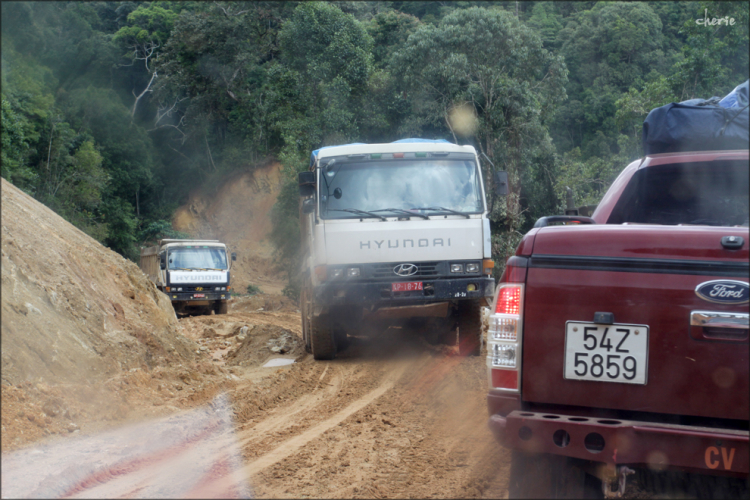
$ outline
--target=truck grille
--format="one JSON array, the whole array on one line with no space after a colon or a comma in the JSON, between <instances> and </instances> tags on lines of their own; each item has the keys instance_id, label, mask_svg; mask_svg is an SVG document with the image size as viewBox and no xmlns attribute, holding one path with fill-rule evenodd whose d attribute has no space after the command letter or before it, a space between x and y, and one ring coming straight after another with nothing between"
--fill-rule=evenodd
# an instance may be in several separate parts
<instances>
[{"instance_id":1,"label":"truck grille","mask_svg":"<svg viewBox=\"0 0 750 500\"><path fill-rule=\"evenodd\" d=\"M196 286L192 287L188 286L181 286L183 292L213 292L217 286L221 289L221 285L208 285L202 287ZM175 291L178 286L172 285L172 287ZM201 290L197 290L197 288L201 288Z\"/></svg>"},{"instance_id":2,"label":"truck grille","mask_svg":"<svg viewBox=\"0 0 750 500\"><path fill-rule=\"evenodd\" d=\"M440 275L438 267L439 262L422 262L413 264L417 266L417 272L413 275L404 277L396 274L393 269L400 264L378 264L372 267L372 277L376 279L395 278L406 279L415 278L434 277Z\"/></svg>"}]
</instances>

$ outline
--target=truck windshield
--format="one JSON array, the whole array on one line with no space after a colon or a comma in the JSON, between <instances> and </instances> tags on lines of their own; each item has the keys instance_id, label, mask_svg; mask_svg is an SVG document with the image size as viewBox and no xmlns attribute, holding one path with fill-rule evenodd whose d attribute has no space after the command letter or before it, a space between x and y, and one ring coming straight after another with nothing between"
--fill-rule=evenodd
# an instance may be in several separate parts
<instances>
[{"instance_id":1,"label":"truck windshield","mask_svg":"<svg viewBox=\"0 0 750 500\"><path fill-rule=\"evenodd\" d=\"M705 163L690 163L649 167L636 172L608 220L609 224L634 223L673 225L747 226L749 217L748 196L748 165L747 160Z\"/></svg>"},{"instance_id":2,"label":"truck windshield","mask_svg":"<svg viewBox=\"0 0 750 500\"><path fill-rule=\"evenodd\" d=\"M177 248L169 250L169 270L191 269L210 269L227 270L226 250L222 248Z\"/></svg>"},{"instance_id":3,"label":"truck windshield","mask_svg":"<svg viewBox=\"0 0 750 500\"><path fill-rule=\"evenodd\" d=\"M327 219L340 218L361 218L363 212L376 212L384 216L403 216L403 210L412 210L416 213L427 212L432 215L442 212L433 207L439 207L446 213L457 211L465 214L482 212L484 208L477 167L474 161L464 160L431 160L394 160L342 163L330 170L323 169L321 175L323 179L320 184L322 217ZM385 209L395 209L392 214Z\"/></svg>"}]
</instances>

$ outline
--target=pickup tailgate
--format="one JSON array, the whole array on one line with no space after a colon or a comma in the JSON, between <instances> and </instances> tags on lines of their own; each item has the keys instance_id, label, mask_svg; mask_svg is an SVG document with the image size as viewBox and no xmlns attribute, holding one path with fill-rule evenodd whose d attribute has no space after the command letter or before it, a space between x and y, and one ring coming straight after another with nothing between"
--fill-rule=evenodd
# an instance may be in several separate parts
<instances>
[{"instance_id":1,"label":"pickup tailgate","mask_svg":"<svg viewBox=\"0 0 750 500\"><path fill-rule=\"evenodd\" d=\"M697 311L712 313L748 313L748 303L720 303L700 298L696 292L697 285L714 280L748 282L748 228L742 227L627 225L589 225L541 228L536 235L527 273L523 337L522 396L524 401L693 416L748 420L748 382L749 348L747 328L708 328L691 325L691 315ZM725 249L720 242L724 236L743 237L744 243L740 249ZM615 325L606 325L601 321L593 323L596 312L611 313ZM585 372L589 380L578 377Z\"/></svg>"}]
</instances>

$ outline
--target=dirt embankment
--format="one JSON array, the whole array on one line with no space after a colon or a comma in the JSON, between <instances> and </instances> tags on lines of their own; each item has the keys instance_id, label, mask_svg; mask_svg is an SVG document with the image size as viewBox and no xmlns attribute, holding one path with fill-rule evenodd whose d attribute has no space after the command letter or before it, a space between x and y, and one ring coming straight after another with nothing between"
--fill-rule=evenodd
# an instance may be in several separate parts
<instances>
[{"instance_id":1,"label":"dirt embankment","mask_svg":"<svg viewBox=\"0 0 750 500\"><path fill-rule=\"evenodd\" d=\"M241 293L245 293L249 284L257 286L265 293L276 294L281 292L286 275L275 267L277 251L268 238L272 228L269 215L280 191L283 181L281 164L274 162L253 170L234 173L213 192L200 189L191 194L188 201L175 212L172 222L175 229L187 233L196 238L217 239L227 244L231 252L237 252L237 261L233 263L231 278L234 289Z\"/></svg>"},{"instance_id":2,"label":"dirt embankment","mask_svg":"<svg viewBox=\"0 0 750 500\"><path fill-rule=\"evenodd\" d=\"M152 385L193 372L201 373L197 342L185 336L168 299L152 284L136 265L103 246L3 179L2 184L2 248L1 253L2 289L2 449L7 450L50 434L74 433L86 424L127 419L136 409L142 387Z\"/></svg>"},{"instance_id":3,"label":"dirt embankment","mask_svg":"<svg viewBox=\"0 0 750 500\"><path fill-rule=\"evenodd\" d=\"M135 368L148 368L170 362L188 360L194 357L194 345L179 333L179 325L168 299L147 279L136 265L104 247L12 185L2 180L2 382L15 384L24 381L45 382L77 382L108 378L117 373Z\"/></svg>"}]
</instances>

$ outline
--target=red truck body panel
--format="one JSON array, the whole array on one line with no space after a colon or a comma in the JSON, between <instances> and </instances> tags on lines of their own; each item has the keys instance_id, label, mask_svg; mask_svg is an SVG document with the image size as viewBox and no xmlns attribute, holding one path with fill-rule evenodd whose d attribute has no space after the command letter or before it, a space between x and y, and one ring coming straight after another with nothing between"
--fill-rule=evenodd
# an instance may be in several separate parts
<instances>
[{"instance_id":1,"label":"red truck body panel","mask_svg":"<svg viewBox=\"0 0 750 500\"><path fill-rule=\"evenodd\" d=\"M748 420L748 349L748 341L710 341L693 338L689 321L691 310L733 311L747 312L747 307L708 304L692 292L699 283L726 276L712 276L595 271L582 272L574 269L542 269L531 267L528 272L528 284L525 300L526 317L522 383L523 401L639 411ZM613 312L616 323L642 324L650 326L648 350L648 375L646 385L638 385L563 379L563 368L566 321L591 321L597 311ZM545 377L531 367L544 366Z\"/></svg>"},{"instance_id":2,"label":"red truck body panel","mask_svg":"<svg viewBox=\"0 0 750 500\"><path fill-rule=\"evenodd\" d=\"M490 425L500 441L515 449L556 454L608 463L650 466L663 459L661 466L711 474L747 475L750 408L750 343L747 326L723 330L691 324L692 313L703 311L742 319L747 324L748 302L720 303L700 297L695 288L712 280L726 280L746 286L750 278L750 232L747 225L670 224L612 223L629 212L621 209L633 192L654 170L693 162L712 183L714 169L730 165L734 172L742 172L748 158L748 151L706 152L656 155L629 164L615 181L592 216L597 223L539 227L527 233L517 248L516 256L525 258L526 273L513 269L508 275L526 277L507 281L524 283L522 330L520 338L520 393L512 394L499 388L489 391ZM648 326L646 383L565 378L567 324L602 324L601 317L612 318L615 324ZM747 210L747 198L734 192L737 202L729 201L731 219ZM726 237L745 240L739 248L725 245ZM660 197L660 185L650 183L650 195ZM609 314L594 319L595 312ZM585 444L595 436L596 445Z\"/></svg>"}]
</instances>

